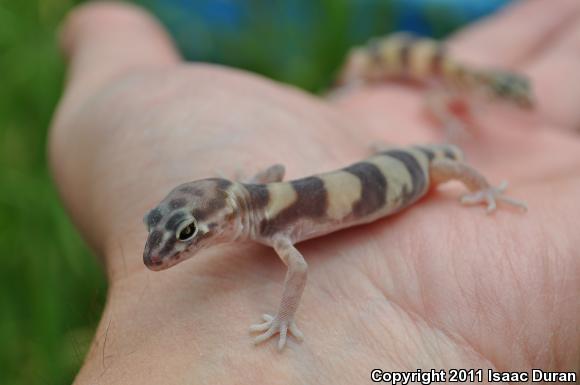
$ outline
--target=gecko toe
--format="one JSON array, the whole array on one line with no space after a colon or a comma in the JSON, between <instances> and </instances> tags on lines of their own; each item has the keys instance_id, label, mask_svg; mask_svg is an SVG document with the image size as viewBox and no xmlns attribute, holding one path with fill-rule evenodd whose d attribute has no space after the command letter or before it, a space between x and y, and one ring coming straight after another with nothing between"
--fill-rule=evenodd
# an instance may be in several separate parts
<instances>
[{"instance_id":1,"label":"gecko toe","mask_svg":"<svg viewBox=\"0 0 580 385\"><path fill-rule=\"evenodd\" d=\"M278 350L280 351L285 347L288 338L288 334L291 334L300 342L305 338L296 325L293 319L286 319L280 320L278 316L275 317L265 314L261 317L265 322L250 326L250 332L260 332L261 334L254 338L254 344L257 345L267 340L276 334L279 334L279 339L277 345Z\"/></svg>"},{"instance_id":2,"label":"gecko toe","mask_svg":"<svg viewBox=\"0 0 580 385\"><path fill-rule=\"evenodd\" d=\"M292 321L289 326L289 330L292 335L299 341L303 341L304 340L304 336L302 332L299 329L294 321Z\"/></svg>"},{"instance_id":3,"label":"gecko toe","mask_svg":"<svg viewBox=\"0 0 580 385\"><path fill-rule=\"evenodd\" d=\"M486 199L487 205L486 212L489 214L493 213L496 209L497 205L496 206L495 197L492 195L490 194L485 196L485 201Z\"/></svg>"},{"instance_id":4,"label":"gecko toe","mask_svg":"<svg viewBox=\"0 0 580 385\"><path fill-rule=\"evenodd\" d=\"M279 329L280 337L278 343L278 350L281 351L284 347L286 343L287 337L288 325L287 327L286 323L282 323L280 326L280 331Z\"/></svg>"},{"instance_id":5,"label":"gecko toe","mask_svg":"<svg viewBox=\"0 0 580 385\"><path fill-rule=\"evenodd\" d=\"M249 329L251 333L256 332L261 332L266 330L269 329L270 325L270 323L269 322L265 322L260 324L255 324L251 325Z\"/></svg>"},{"instance_id":6,"label":"gecko toe","mask_svg":"<svg viewBox=\"0 0 580 385\"><path fill-rule=\"evenodd\" d=\"M526 203L512 198L503 196L498 196L497 199L505 203L518 208L525 212L528 208Z\"/></svg>"},{"instance_id":7,"label":"gecko toe","mask_svg":"<svg viewBox=\"0 0 580 385\"><path fill-rule=\"evenodd\" d=\"M527 205L523 202L503 195L504 191L506 190L508 185L505 180L496 187L492 186L472 193L466 194L461 197L461 203L469 205L480 204L485 204L487 214L493 213L497 208L497 202L500 201L509 205L519 208L523 210L527 210Z\"/></svg>"},{"instance_id":8,"label":"gecko toe","mask_svg":"<svg viewBox=\"0 0 580 385\"><path fill-rule=\"evenodd\" d=\"M277 331L277 329L271 326L263 333L257 336L254 340L254 344L257 345L267 340L274 335Z\"/></svg>"}]
</instances>

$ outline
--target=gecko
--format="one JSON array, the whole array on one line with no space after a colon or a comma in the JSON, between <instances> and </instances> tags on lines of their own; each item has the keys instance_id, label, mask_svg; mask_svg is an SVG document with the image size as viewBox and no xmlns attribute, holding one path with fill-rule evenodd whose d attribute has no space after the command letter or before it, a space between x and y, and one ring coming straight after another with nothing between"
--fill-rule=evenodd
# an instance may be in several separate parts
<instances>
[{"instance_id":1,"label":"gecko","mask_svg":"<svg viewBox=\"0 0 580 385\"><path fill-rule=\"evenodd\" d=\"M525 110L531 110L536 103L530 80L522 74L502 69L477 68L463 63L453 57L446 48L445 44L433 39L421 37L405 32L399 32L383 37L376 37L369 40L366 45L352 48L349 52L337 79L338 93L367 84L376 84L389 79L405 80L426 86L428 90L425 105L428 111L445 129L448 137L469 130L468 123L478 111L478 102L483 100L492 101L501 101Z\"/></svg>"},{"instance_id":2,"label":"gecko","mask_svg":"<svg viewBox=\"0 0 580 385\"><path fill-rule=\"evenodd\" d=\"M470 192L462 196L461 202L465 204L487 204L487 212L494 212L499 201L524 209L524 203L504 195L507 182L494 187L477 171L463 160L463 154L459 148L451 144L410 146L403 148L382 146L371 157L338 170L284 182L285 167L281 165L270 166L246 183L220 178L208 178L182 184L176 187L154 208L145 215L144 220L148 233L143 255L144 264L151 270L158 271L171 267L191 257L203 249L222 243L251 241L272 247L287 268L281 300L277 313L262 315L262 322L250 326L250 332L258 334L254 341L256 345L279 333L278 349L283 349L290 334L301 342L303 335L296 323L295 316L305 287L307 276L307 264L296 243L346 228L375 221L398 212L416 203L433 187L450 180L461 181Z\"/></svg>"}]
</instances>

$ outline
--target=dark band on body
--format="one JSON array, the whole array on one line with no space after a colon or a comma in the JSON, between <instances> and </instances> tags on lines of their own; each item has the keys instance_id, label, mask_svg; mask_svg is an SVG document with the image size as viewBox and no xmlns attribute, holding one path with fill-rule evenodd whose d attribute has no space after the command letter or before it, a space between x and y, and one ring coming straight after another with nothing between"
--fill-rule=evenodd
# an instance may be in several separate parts
<instances>
[{"instance_id":1,"label":"dark band on body","mask_svg":"<svg viewBox=\"0 0 580 385\"><path fill-rule=\"evenodd\" d=\"M361 196L359 200L353 204L352 212L355 217L362 217L374 212L384 207L386 201L387 181L384 175L376 165L368 162L359 162L345 168L342 170L356 176L359 180L361 184Z\"/></svg>"},{"instance_id":2,"label":"dark band on body","mask_svg":"<svg viewBox=\"0 0 580 385\"><path fill-rule=\"evenodd\" d=\"M396 159L403 163L411 177L412 185L412 189L404 201L403 204L407 205L420 197L426 191L427 183L427 179L423 169L417 159L412 154L402 150L389 150L381 153Z\"/></svg>"},{"instance_id":3,"label":"dark band on body","mask_svg":"<svg viewBox=\"0 0 580 385\"><path fill-rule=\"evenodd\" d=\"M402 71L406 73L409 72L410 63L411 59L411 54L415 44L416 40L411 38L405 37L401 38L399 56L400 58Z\"/></svg>"},{"instance_id":4,"label":"dark band on body","mask_svg":"<svg viewBox=\"0 0 580 385\"><path fill-rule=\"evenodd\" d=\"M435 154L431 149L424 147L420 146L416 146L415 148L422 152L424 154L425 154L429 161L431 161L434 159L435 155Z\"/></svg>"},{"instance_id":5,"label":"dark band on body","mask_svg":"<svg viewBox=\"0 0 580 385\"><path fill-rule=\"evenodd\" d=\"M275 217L269 220L263 220L260 226L260 232L264 235L271 235L287 227L287 225L299 219L304 218L316 219L324 216L326 212L328 203L327 192L323 182L319 177L309 177L289 182L296 193L296 200L288 207L279 212Z\"/></svg>"},{"instance_id":6,"label":"dark band on body","mask_svg":"<svg viewBox=\"0 0 580 385\"><path fill-rule=\"evenodd\" d=\"M245 189L248 191L249 195L249 204L248 204L251 208L258 209L266 207L270 200L270 196L268 188L265 184L244 184Z\"/></svg>"},{"instance_id":7,"label":"dark band on body","mask_svg":"<svg viewBox=\"0 0 580 385\"><path fill-rule=\"evenodd\" d=\"M439 43L435 43L436 47L431 58L431 73L434 75L439 75L443 73L443 64L446 59L447 55L447 51L443 45Z\"/></svg>"}]
</instances>

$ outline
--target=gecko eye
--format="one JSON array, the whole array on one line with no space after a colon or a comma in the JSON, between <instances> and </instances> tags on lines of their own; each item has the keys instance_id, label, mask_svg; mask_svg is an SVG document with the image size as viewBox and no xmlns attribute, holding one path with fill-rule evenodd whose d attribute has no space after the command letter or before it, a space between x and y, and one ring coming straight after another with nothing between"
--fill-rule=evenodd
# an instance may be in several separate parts
<instances>
[{"instance_id":1,"label":"gecko eye","mask_svg":"<svg viewBox=\"0 0 580 385\"><path fill-rule=\"evenodd\" d=\"M191 239L195 235L197 231L197 226L196 228L195 223L192 222L187 225L179 230L177 234L177 239L181 241L187 241Z\"/></svg>"}]
</instances>

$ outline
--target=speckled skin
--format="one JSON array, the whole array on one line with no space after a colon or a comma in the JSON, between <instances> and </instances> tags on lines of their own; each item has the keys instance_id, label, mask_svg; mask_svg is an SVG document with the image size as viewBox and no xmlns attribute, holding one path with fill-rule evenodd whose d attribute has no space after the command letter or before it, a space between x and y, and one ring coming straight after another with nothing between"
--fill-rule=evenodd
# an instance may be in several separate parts
<instances>
[{"instance_id":1,"label":"speckled skin","mask_svg":"<svg viewBox=\"0 0 580 385\"><path fill-rule=\"evenodd\" d=\"M501 195L505 187L494 188L474 169L463 163L462 153L457 147L449 145L429 145L404 148L384 148L370 158L335 171L282 183L284 169L278 164L257 175L252 183L240 183L218 178L199 180L181 185L172 190L165 199L143 218L149 233L143 256L145 265L152 270L163 270L190 257L203 248L225 242L254 241L273 247L288 268L282 298L278 312L275 316L263 315L264 323L251 326L251 332L262 332L255 340L257 343L265 340L280 332L278 347L282 349L285 345L288 331L299 339L303 337L293 320L306 282L307 265L303 257L293 244L345 228L370 222L402 210L421 199L432 186L451 180L460 180L472 193L463 197L464 203L486 203L489 211L494 211L496 199L524 208L523 204Z\"/></svg>"}]
</instances>

